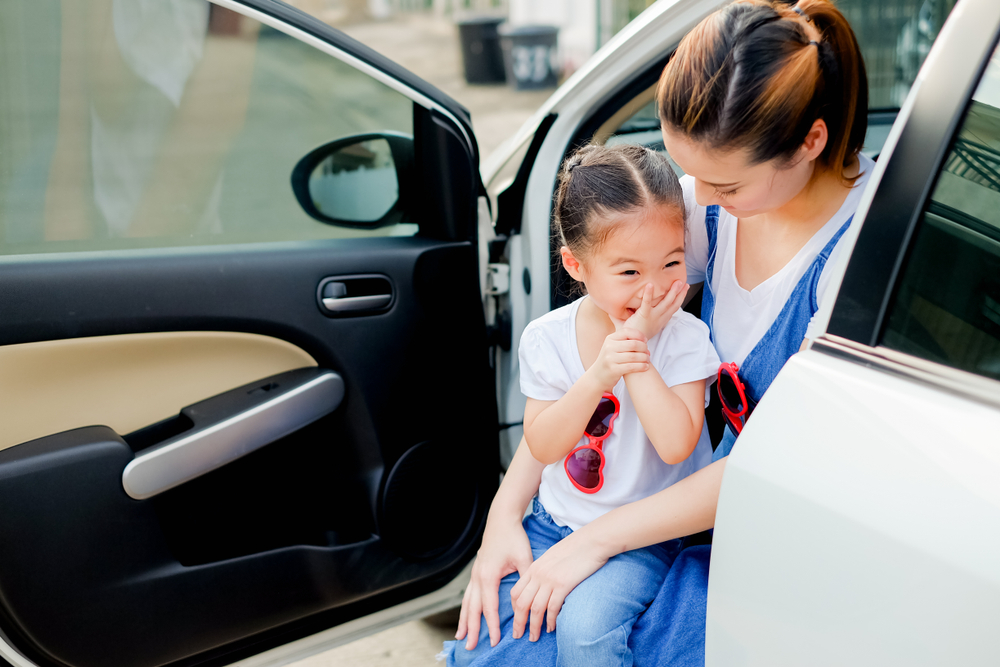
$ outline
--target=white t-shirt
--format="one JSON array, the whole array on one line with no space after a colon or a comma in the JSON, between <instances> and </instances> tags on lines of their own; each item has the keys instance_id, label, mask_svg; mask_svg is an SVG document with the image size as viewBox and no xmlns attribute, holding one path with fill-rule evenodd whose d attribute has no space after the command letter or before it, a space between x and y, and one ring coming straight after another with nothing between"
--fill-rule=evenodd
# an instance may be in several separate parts
<instances>
[{"instance_id":1,"label":"white t-shirt","mask_svg":"<svg viewBox=\"0 0 1000 667\"><path fill-rule=\"evenodd\" d=\"M620 403L620 413L614 423L612 433L601 445L605 456L604 484L600 491L590 494L578 491L569 480L562 460L544 468L539 492L539 500L556 522L576 530L612 509L649 496L669 486L711 462L712 450L705 425L695 451L684 461L673 466L663 462L646 435L627 392L625 381L621 378L612 391ZM585 372L577 344L576 317L584 297L532 321L523 332L519 347L520 383L522 392L528 397L545 401L559 400ZM707 326L692 315L679 310L661 332L648 341L651 362L669 387L716 376L720 361L710 340ZM587 438L581 433L580 444L586 444Z\"/></svg>"},{"instance_id":2,"label":"white t-shirt","mask_svg":"<svg viewBox=\"0 0 1000 667\"><path fill-rule=\"evenodd\" d=\"M712 289L716 299L713 322L716 349L723 360L741 365L748 354L770 328L801 278L820 252L857 209L865 185L874 168L874 161L859 154L861 175L839 210L801 249L782 269L750 291L743 289L736 280L735 261L737 219L721 208L718 222L716 255L712 280ZM693 178L685 175L681 179L687 212L687 238L685 254L689 284L696 284L705 281L709 250L709 243L705 223L706 207L698 206L695 200ZM837 243L821 275L818 285L817 301L821 301L837 258L845 244ZM806 337L815 337L811 325Z\"/></svg>"}]
</instances>

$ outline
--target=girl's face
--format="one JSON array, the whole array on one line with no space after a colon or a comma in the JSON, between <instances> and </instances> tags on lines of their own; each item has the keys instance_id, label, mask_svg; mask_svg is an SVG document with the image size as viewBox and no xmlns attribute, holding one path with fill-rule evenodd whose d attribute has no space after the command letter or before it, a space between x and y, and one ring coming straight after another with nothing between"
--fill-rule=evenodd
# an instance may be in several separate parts
<instances>
[{"instance_id":1,"label":"girl's face","mask_svg":"<svg viewBox=\"0 0 1000 667\"><path fill-rule=\"evenodd\" d=\"M813 174L814 162L805 145L794 158L790 165L785 164L779 169L775 161L750 164L748 152L744 149L727 152L713 150L701 143L692 140L681 132L666 127L663 132L664 144L669 155L684 171L695 178L695 199L700 206L718 205L737 218L747 218L779 209L791 201L807 187Z\"/></svg>"},{"instance_id":2,"label":"girl's face","mask_svg":"<svg viewBox=\"0 0 1000 667\"><path fill-rule=\"evenodd\" d=\"M604 241L579 262L565 246L561 250L564 265L572 277L584 283L589 296L598 307L614 319L626 320L640 307L645 286L653 283L653 306L662 300L674 282L686 280L686 268L684 260L684 220L677 209L666 204L624 213L616 213L596 223L600 225L613 225L614 229Z\"/></svg>"}]
</instances>

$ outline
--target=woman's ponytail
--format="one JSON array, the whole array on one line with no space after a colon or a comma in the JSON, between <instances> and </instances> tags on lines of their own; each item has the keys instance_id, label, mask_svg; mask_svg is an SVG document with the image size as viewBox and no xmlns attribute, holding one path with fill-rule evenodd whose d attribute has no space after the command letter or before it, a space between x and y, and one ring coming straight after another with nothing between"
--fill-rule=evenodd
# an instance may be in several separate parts
<instances>
[{"instance_id":1,"label":"woman's ponytail","mask_svg":"<svg viewBox=\"0 0 1000 667\"><path fill-rule=\"evenodd\" d=\"M855 35L843 14L828 0L799 0L796 6L821 34L822 56L821 61L825 66L827 79L826 94L823 117L827 124L830 138L824 156L826 164L831 168L837 165L846 167L863 146L867 128L868 98L868 81L860 48Z\"/></svg>"}]
</instances>

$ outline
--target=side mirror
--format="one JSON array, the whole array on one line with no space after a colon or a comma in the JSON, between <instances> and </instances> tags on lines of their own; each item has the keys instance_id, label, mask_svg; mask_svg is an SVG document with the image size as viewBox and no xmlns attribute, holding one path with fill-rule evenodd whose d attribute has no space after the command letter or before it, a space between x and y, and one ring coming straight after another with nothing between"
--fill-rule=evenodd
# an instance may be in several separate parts
<instances>
[{"instance_id":1,"label":"side mirror","mask_svg":"<svg viewBox=\"0 0 1000 667\"><path fill-rule=\"evenodd\" d=\"M326 144L312 151L300 160L293 170L291 178L293 192L303 209L316 220L333 225L361 228L375 228L400 222L403 214L414 161L414 138L403 134L384 132L349 136Z\"/></svg>"}]
</instances>

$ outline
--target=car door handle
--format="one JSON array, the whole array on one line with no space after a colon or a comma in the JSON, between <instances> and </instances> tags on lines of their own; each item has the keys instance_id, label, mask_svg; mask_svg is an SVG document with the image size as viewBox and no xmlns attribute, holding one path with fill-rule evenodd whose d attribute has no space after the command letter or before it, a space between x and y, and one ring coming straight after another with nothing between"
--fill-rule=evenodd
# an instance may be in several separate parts
<instances>
[{"instance_id":1,"label":"car door handle","mask_svg":"<svg viewBox=\"0 0 1000 667\"><path fill-rule=\"evenodd\" d=\"M325 297L321 300L325 308L333 312L342 312L360 310L369 310L381 308L387 306L391 300L391 294L386 294L382 295L377 295L354 297Z\"/></svg>"},{"instance_id":2,"label":"car door handle","mask_svg":"<svg viewBox=\"0 0 1000 667\"><path fill-rule=\"evenodd\" d=\"M124 469L122 483L127 495L138 500L150 498L214 470L281 438L315 421L336 409L342 401L345 391L343 379L333 371L314 368L303 368L283 373L237 388L182 409L180 413L191 419L194 426L188 430L140 452Z\"/></svg>"},{"instance_id":3,"label":"car door handle","mask_svg":"<svg viewBox=\"0 0 1000 667\"><path fill-rule=\"evenodd\" d=\"M322 312L329 317L376 314L389 308L393 300L393 284L387 276L379 274L362 274L355 275L328 277L320 281L317 291L317 298Z\"/></svg>"}]
</instances>

